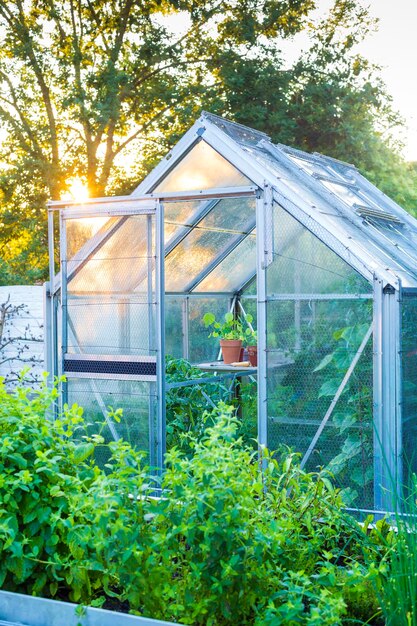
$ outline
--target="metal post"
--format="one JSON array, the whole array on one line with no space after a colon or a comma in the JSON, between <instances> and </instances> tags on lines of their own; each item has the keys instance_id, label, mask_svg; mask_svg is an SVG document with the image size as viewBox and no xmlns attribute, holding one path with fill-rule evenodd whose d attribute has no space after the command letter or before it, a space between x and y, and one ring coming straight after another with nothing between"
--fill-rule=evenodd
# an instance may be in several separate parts
<instances>
[{"instance_id":1,"label":"metal post","mask_svg":"<svg viewBox=\"0 0 417 626\"><path fill-rule=\"evenodd\" d=\"M146 217L147 223L147 270L146 268L147 281L148 337L148 352L151 353L156 350L155 339L153 330L154 324L154 304L155 300L154 293L153 276L154 266L156 271L154 260L155 255L153 237L153 216L149 215ZM158 399L157 385L154 383L149 383L149 392L150 395L148 405L149 416L148 417L149 439L149 460L151 467L160 467L156 455L158 444L158 440L155 422L158 423L158 416L154 416L156 411L158 415L158 402L155 402L155 395ZM155 333L158 335L158 328Z\"/></svg>"},{"instance_id":2,"label":"metal post","mask_svg":"<svg viewBox=\"0 0 417 626\"><path fill-rule=\"evenodd\" d=\"M402 486L402 438L400 392L401 387L400 374L400 311L399 292L390 285L383 286L381 281L375 280L374 310L375 328L374 359L374 445L375 449L374 478L374 486L375 508L384 511L394 511L399 509L399 502Z\"/></svg>"},{"instance_id":3,"label":"metal post","mask_svg":"<svg viewBox=\"0 0 417 626\"><path fill-rule=\"evenodd\" d=\"M164 215L163 204L157 200L156 207L156 310L156 337L157 359L157 421L156 444L156 465L159 471L163 470L164 458L166 447L165 391L165 309L164 304L165 296L164 273Z\"/></svg>"},{"instance_id":4,"label":"metal post","mask_svg":"<svg viewBox=\"0 0 417 626\"><path fill-rule=\"evenodd\" d=\"M68 310L67 277L67 247L66 224L61 211L60 216L60 257L61 279L61 337L60 354L58 366L58 371L59 375L64 375L64 357L67 351L68 339L68 330L67 326ZM67 402L67 382L63 382L61 389L61 407Z\"/></svg>"},{"instance_id":5,"label":"metal post","mask_svg":"<svg viewBox=\"0 0 417 626\"><path fill-rule=\"evenodd\" d=\"M44 299L46 327L45 338L45 364L46 370L49 374L48 379L48 384L52 385L57 372L56 366L57 346L56 340L57 334L56 304L55 301L55 253L54 244L55 240L54 225L54 215L53 211L48 211L48 242L49 264L49 282L45 286L45 301Z\"/></svg>"},{"instance_id":6,"label":"metal post","mask_svg":"<svg viewBox=\"0 0 417 626\"><path fill-rule=\"evenodd\" d=\"M294 316L295 338L295 343L294 347L296 352L299 352L301 348L301 303L300 299L295 299L294 306ZM298 262L295 266L294 281L294 294L301 294L301 286L300 265Z\"/></svg>"},{"instance_id":7,"label":"metal post","mask_svg":"<svg viewBox=\"0 0 417 626\"><path fill-rule=\"evenodd\" d=\"M149 352L155 349L153 327L154 322L153 317L153 279L152 281L153 273L153 259L154 255L153 248L153 227L152 223L153 219L153 215L147 215L147 255L148 259L147 268L147 291L148 313L148 346Z\"/></svg>"},{"instance_id":8,"label":"metal post","mask_svg":"<svg viewBox=\"0 0 417 626\"><path fill-rule=\"evenodd\" d=\"M265 185L263 194L257 199L256 206L257 238L257 314L258 336L258 444L261 453L263 447L267 445L267 347L267 297L266 274L267 267L272 257L272 250L268 249L268 241L272 242L271 232L267 233L266 225L272 219L272 191L270 186Z\"/></svg>"}]
</instances>

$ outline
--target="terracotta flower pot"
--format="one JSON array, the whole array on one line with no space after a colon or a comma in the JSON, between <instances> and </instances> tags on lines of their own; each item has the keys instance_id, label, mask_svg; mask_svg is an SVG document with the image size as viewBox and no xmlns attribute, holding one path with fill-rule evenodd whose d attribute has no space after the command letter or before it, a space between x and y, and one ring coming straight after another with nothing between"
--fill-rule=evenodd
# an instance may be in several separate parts
<instances>
[{"instance_id":1,"label":"terracotta flower pot","mask_svg":"<svg viewBox=\"0 0 417 626\"><path fill-rule=\"evenodd\" d=\"M223 339L219 341L222 350L223 360L224 364L229 364L234 362L238 362L240 358L240 353L242 345L242 340L227 340Z\"/></svg>"},{"instance_id":2,"label":"terracotta flower pot","mask_svg":"<svg viewBox=\"0 0 417 626\"><path fill-rule=\"evenodd\" d=\"M249 361L252 366L257 366L257 346L248 346L247 348Z\"/></svg>"}]
</instances>

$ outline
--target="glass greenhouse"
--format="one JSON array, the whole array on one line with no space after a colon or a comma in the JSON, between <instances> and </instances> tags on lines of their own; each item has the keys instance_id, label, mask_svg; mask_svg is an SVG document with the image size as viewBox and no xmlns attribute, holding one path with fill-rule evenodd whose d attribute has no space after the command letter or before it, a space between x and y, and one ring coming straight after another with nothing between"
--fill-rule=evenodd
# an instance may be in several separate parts
<instances>
[{"instance_id":1,"label":"glass greenhouse","mask_svg":"<svg viewBox=\"0 0 417 626\"><path fill-rule=\"evenodd\" d=\"M87 419L109 438L126 438L148 453L151 465L161 468L167 441L175 428L168 415L173 392L186 405L196 384L207 404L242 391L245 384L256 384L256 404L252 405L253 436L274 451L285 445L299 452L305 468L330 467L339 485L348 490L353 509L391 510L395 495L417 468L417 221L372 185L353 166L318 154L309 154L281 145L274 145L266 135L205 112L131 196L90 199L82 203L60 201L49 204L50 282L47 286L47 367L54 376L64 374L63 399L84 406ZM209 311L219 319L228 311L241 318L248 327L258 329L258 366L247 369L219 364L218 340L209 337L201 318ZM166 375L167 354L173 360L185 359L198 366L200 375L190 380L178 370L175 379ZM123 407L122 421L114 421L108 407ZM59 221L59 272L54 256Z\"/></svg>"}]
</instances>

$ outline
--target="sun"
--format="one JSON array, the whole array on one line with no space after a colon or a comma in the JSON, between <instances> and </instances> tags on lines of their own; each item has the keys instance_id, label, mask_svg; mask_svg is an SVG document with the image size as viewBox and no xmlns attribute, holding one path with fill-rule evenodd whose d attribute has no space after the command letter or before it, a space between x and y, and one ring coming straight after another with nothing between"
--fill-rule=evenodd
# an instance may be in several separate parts
<instances>
[{"instance_id":1,"label":"sun","mask_svg":"<svg viewBox=\"0 0 417 626\"><path fill-rule=\"evenodd\" d=\"M61 200L68 200L78 202L86 201L89 197L89 193L87 185L79 178L72 178L67 181L67 190L61 194Z\"/></svg>"}]
</instances>

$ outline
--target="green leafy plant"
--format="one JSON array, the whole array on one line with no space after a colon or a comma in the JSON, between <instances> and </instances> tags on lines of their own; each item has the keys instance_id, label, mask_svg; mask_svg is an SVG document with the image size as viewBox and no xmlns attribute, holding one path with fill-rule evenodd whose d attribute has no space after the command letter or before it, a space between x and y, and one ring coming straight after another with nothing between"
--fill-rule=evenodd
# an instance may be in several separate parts
<instances>
[{"instance_id":1,"label":"green leafy plant","mask_svg":"<svg viewBox=\"0 0 417 626\"><path fill-rule=\"evenodd\" d=\"M166 431L167 449L177 446L191 454L190 438L185 436L190 434L198 438L202 435L206 426L211 423L210 411L220 402L231 402L231 395L229 389L220 381L207 384L201 383L190 384L194 380L199 380L204 376L201 370L192 366L186 359L176 359L167 355L166 360L166 380L167 384L166 403Z\"/></svg>"},{"instance_id":2,"label":"green leafy plant","mask_svg":"<svg viewBox=\"0 0 417 626\"><path fill-rule=\"evenodd\" d=\"M404 498L398 499L394 511L389 517L378 524L373 532L374 540L378 541L384 548L384 554L377 568L378 576L374 583L387 626L417 626L417 589L416 585L417 573L417 477L414 473L410 475L410 484L403 486ZM369 567L375 566L370 558Z\"/></svg>"},{"instance_id":3,"label":"green leafy plant","mask_svg":"<svg viewBox=\"0 0 417 626\"><path fill-rule=\"evenodd\" d=\"M204 376L199 368L193 367L186 359L176 359L171 356L166 356L166 380L167 384L166 401L166 438L168 451L174 446L178 447L189 455L193 453L192 438L188 437L189 434L198 439L203 435L206 428L213 424L219 413L219 407L230 406L240 415L239 419L238 434L246 445L256 448L257 426L257 386L255 381L248 379L241 379L236 382L237 393L233 394L230 389L220 380L216 382L190 384L194 380L198 381Z\"/></svg>"},{"instance_id":4,"label":"green leafy plant","mask_svg":"<svg viewBox=\"0 0 417 626\"><path fill-rule=\"evenodd\" d=\"M253 328L248 327L245 331L243 342L245 346L253 346L257 345L258 336L257 334L257 330L251 329ZM252 324L252 316L248 314L246 317L246 321L250 324Z\"/></svg>"},{"instance_id":5,"label":"green leafy plant","mask_svg":"<svg viewBox=\"0 0 417 626\"><path fill-rule=\"evenodd\" d=\"M213 328L209 336L212 337L217 337L221 339L240 340L248 342L257 342L257 333L251 327L244 328L244 320L240 317L236 317L230 312L226 313L224 317L224 322L217 321L215 315L209 311L203 317L203 322L206 328ZM252 324L253 320L252 315L248 314L245 319L247 324Z\"/></svg>"},{"instance_id":6,"label":"green leafy plant","mask_svg":"<svg viewBox=\"0 0 417 626\"><path fill-rule=\"evenodd\" d=\"M244 334L243 325L240 317L236 317L230 312L226 313L224 317L224 321L222 322L217 321L213 313L208 312L203 317L203 322L206 328L213 328L209 336L229 340L243 340Z\"/></svg>"},{"instance_id":7,"label":"green leafy plant","mask_svg":"<svg viewBox=\"0 0 417 626\"><path fill-rule=\"evenodd\" d=\"M171 524L166 540L166 547L176 556L175 589L170 597L168 619L180 619L193 624L340 624L347 612L345 595L367 577L362 558L363 531L356 522L342 513L343 503L339 492L332 485L328 472L306 473L299 468L297 456L286 453L280 460L264 451L264 469L262 473L254 453L237 437L238 423L230 412L222 414L213 426L207 429L202 439L195 442L193 458L185 459L181 452L174 449L168 454L169 468L164 479L164 486L171 496L164 505L164 512Z\"/></svg>"},{"instance_id":8,"label":"green leafy plant","mask_svg":"<svg viewBox=\"0 0 417 626\"><path fill-rule=\"evenodd\" d=\"M362 594L367 594L368 617L374 619L375 592L369 584L386 550L384 543L366 535L368 531L343 512L343 501L328 471L308 473L300 469L297 456L286 451L279 458L262 449L262 459L238 436L240 425L232 407L222 405L206 420L204 430L187 434L192 455L174 445L167 456L167 468L160 485L162 497L155 498L155 479L144 464L144 454L121 440L108 444L109 458L104 471L95 462L95 447L104 445L102 435L89 436L80 406L66 407L56 421L49 419L59 394L44 387L37 391L21 388L9 395L0 384L0 574L2 588L68 599L87 605L122 607L135 613L201 626L224 626L278 624L306 626L357 623ZM365 568L364 543L367 557L374 567Z\"/></svg>"}]
</instances>

